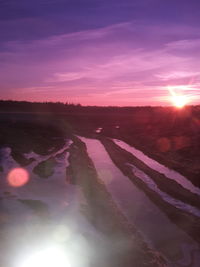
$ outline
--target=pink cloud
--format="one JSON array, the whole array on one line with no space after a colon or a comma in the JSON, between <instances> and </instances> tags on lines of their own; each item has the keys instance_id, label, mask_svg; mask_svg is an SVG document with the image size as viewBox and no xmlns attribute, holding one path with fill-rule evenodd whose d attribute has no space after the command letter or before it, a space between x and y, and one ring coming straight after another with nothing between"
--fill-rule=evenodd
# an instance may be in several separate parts
<instances>
[{"instance_id":1,"label":"pink cloud","mask_svg":"<svg viewBox=\"0 0 200 267\"><path fill-rule=\"evenodd\" d=\"M170 29L157 26L148 26L140 25L136 22L126 22L98 29L54 36L41 40L35 40L27 42L9 42L5 44L7 51L0 54L1 61L0 65L2 70L0 74L1 82L1 86L8 89L8 97L14 97L20 99L27 99L55 101L65 101L62 99L88 104L104 104L129 105L140 104L138 105L162 104L166 103L164 100L168 93L167 88L168 85L181 86L185 86L192 83L193 87L188 90L187 94L193 94L196 102L198 97L199 75L200 62L197 60L196 55L193 50L197 48L200 39L187 39L179 40L175 42L170 40ZM159 36L161 41L155 44L154 36L155 32ZM181 27L173 27L173 33L178 35ZM183 27L182 32L187 29L189 37L191 34L190 27ZM193 29L192 35L197 34L196 29ZM187 52L179 53L186 48Z\"/></svg>"}]
</instances>

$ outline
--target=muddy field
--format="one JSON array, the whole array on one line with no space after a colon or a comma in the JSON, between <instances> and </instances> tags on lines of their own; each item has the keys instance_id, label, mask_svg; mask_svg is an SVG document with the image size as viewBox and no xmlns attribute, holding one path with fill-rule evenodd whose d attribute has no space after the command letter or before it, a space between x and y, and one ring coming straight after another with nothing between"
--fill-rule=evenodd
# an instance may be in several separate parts
<instances>
[{"instance_id":1,"label":"muddy field","mask_svg":"<svg viewBox=\"0 0 200 267\"><path fill-rule=\"evenodd\" d=\"M189 125L193 132L185 128L186 118L189 123L188 113L183 115L176 114L176 118L179 122L179 128L173 128L172 124L164 129L158 122L159 116L152 117L153 112L145 109L139 113L130 115L113 113L92 115L76 113L61 114L43 113L35 114L19 113L1 114L0 118L1 126L0 143L1 147L0 157L0 196L1 208L0 212L1 236L0 244L2 252L0 259L2 266L15 267L20 267L20 259L24 257L22 251L28 251L50 243L55 243L63 247L67 254L69 266L103 266L107 267L122 266L183 266L198 267L200 260L200 237L199 233L200 217L200 191L198 179L199 170L197 165L198 159L198 151L190 152L199 141L198 123ZM23 174L17 173L12 184L12 171L23 169L28 175L28 179L22 184L18 185L18 178ZM186 154L194 158L194 165L191 169L192 160L187 160ZM165 112L165 116L171 118L169 114Z\"/></svg>"}]
</instances>

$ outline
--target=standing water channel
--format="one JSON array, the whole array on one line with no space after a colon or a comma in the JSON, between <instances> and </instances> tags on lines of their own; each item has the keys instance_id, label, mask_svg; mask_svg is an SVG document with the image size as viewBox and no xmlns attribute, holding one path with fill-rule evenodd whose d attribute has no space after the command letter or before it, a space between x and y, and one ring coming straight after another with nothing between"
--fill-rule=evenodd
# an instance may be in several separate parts
<instances>
[{"instance_id":1,"label":"standing water channel","mask_svg":"<svg viewBox=\"0 0 200 267\"><path fill-rule=\"evenodd\" d=\"M171 222L165 214L147 197L145 193L134 185L115 165L110 158L104 147L99 140L85 138L83 137L79 137L86 145L88 154L93 162L99 177L104 183L107 189L112 196L113 199L120 210L125 216L129 222L135 226L149 245L162 253L171 264L171 266L190 266L195 267L199 266L200 258L200 253L198 244L184 232Z\"/></svg>"},{"instance_id":2,"label":"standing water channel","mask_svg":"<svg viewBox=\"0 0 200 267\"><path fill-rule=\"evenodd\" d=\"M144 153L137 149L120 140L114 139L113 140L114 142L123 149L131 153L140 160L142 161L148 166L154 170L158 171L158 172L163 174L167 177L166 178L174 180L186 189L190 191L199 195L200 195L200 189L193 185L187 178L175 171L170 169L154 160L146 155Z\"/></svg>"}]
</instances>

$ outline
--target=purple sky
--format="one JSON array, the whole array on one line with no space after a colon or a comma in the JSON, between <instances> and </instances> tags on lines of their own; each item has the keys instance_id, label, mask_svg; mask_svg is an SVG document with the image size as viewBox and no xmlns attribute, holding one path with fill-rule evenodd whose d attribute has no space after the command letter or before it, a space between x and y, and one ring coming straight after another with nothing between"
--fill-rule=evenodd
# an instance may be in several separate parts
<instances>
[{"instance_id":1,"label":"purple sky","mask_svg":"<svg viewBox=\"0 0 200 267\"><path fill-rule=\"evenodd\" d=\"M64 0L0 0L0 87L1 99L9 99L39 101L54 101L71 102L92 105L169 105L169 86L178 94L184 95L189 99L191 104L200 104L200 17L199 13L200 7L199 0Z\"/></svg>"}]
</instances>

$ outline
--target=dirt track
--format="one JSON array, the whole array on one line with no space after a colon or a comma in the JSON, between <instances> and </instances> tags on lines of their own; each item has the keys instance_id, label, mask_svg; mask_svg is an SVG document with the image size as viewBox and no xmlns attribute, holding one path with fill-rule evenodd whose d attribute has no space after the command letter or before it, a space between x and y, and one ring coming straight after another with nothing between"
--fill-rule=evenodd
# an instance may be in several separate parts
<instances>
[{"instance_id":1,"label":"dirt track","mask_svg":"<svg viewBox=\"0 0 200 267\"><path fill-rule=\"evenodd\" d=\"M137 166L139 165L141 169L145 169L152 178L154 175L154 171L149 169L149 168L129 153L125 151L112 142L110 139L102 138L101 141L104 145L108 153L113 161L121 170L124 174L130 178L132 182L142 189L149 197L161 210L165 212L172 222L178 225L182 229L188 233L193 239L200 243L200 218L186 212L180 210L166 202L160 197L152 190L142 181L133 174L131 167L126 164L127 162ZM163 188L166 192L170 190L164 183ZM180 192L178 192L176 196L178 198ZM169 178L166 182L168 183Z\"/></svg>"},{"instance_id":2,"label":"dirt track","mask_svg":"<svg viewBox=\"0 0 200 267\"><path fill-rule=\"evenodd\" d=\"M138 267L146 266L150 267L161 266L167 266L164 260L158 252L154 251L149 248L135 228L127 223L126 219L122 216L113 202L110 195L107 191L106 188L98 178L98 177L93 164L87 154L85 145L79 140L75 138L73 146L71 144L70 152L71 156L69 158L70 166L66 172L70 175L72 183L80 184L82 188L88 204L85 210L87 216L93 224L97 228L105 234L109 241L110 247L106 254L104 250L102 257L103 265L104 266L112 267L117 266L121 267L124 266L130 267L134 266Z\"/></svg>"}]
</instances>

